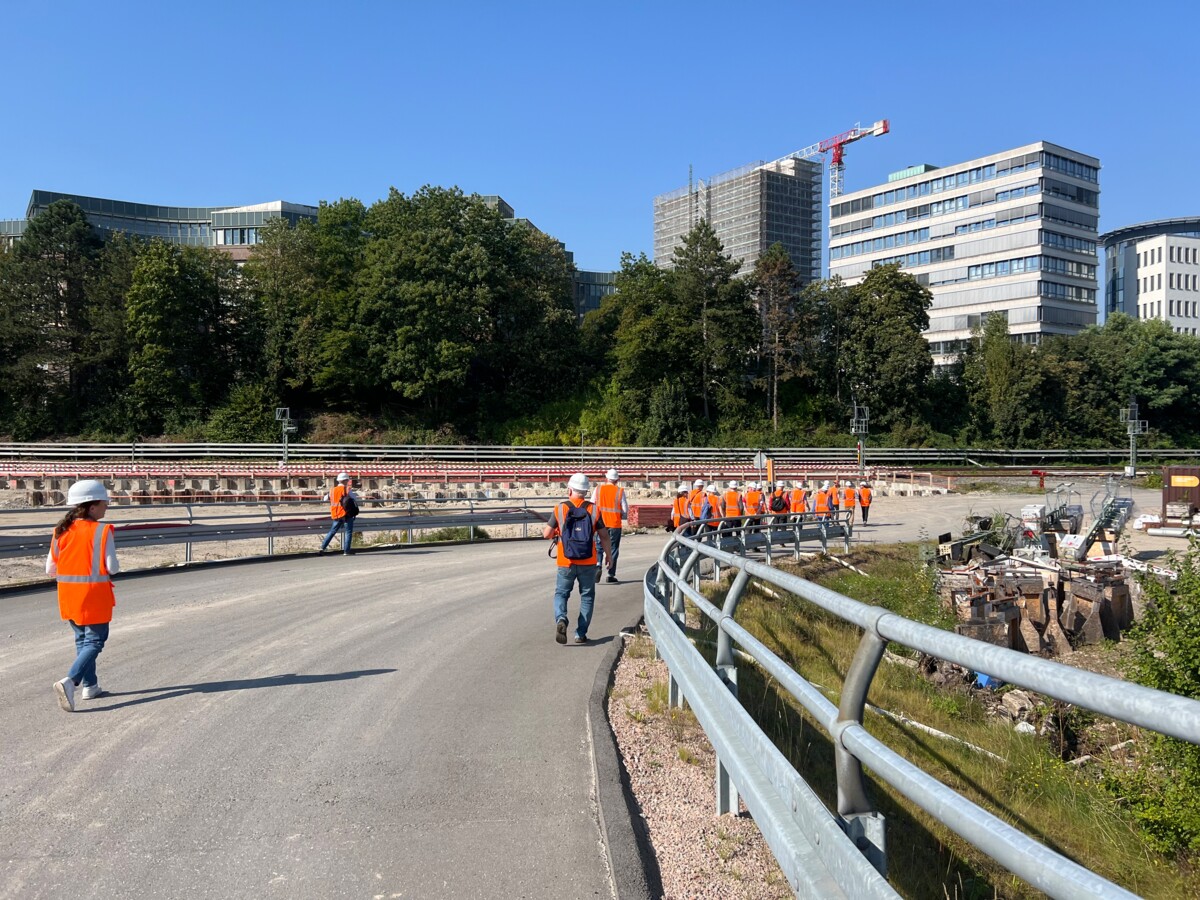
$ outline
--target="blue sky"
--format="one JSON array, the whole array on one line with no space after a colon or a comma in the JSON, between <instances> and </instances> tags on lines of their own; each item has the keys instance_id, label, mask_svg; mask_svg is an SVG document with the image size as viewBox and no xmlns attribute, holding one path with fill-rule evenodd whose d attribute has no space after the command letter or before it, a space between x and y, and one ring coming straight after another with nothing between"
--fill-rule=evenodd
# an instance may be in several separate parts
<instances>
[{"instance_id":1,"label":"blue sky","mask_svg":"<svg viewBox=\"0 0 1200 900\"><path fill-rule=\"evenodd\" d=\"M567 244L581 268L616 269L622 251L652 252L652 196L687 184L689 163L701 178L759 159L773 159L862 122L890 118L892 134L859 142L847 150L847 191L874 184L911 163L949 164L1044 138L1101 158L1101 230L1161 217L1200 214L1197 42L1200 6L1182 2L1125 4L961 3L390 3L344 2L72 3L6 3L0 13L0 51L7 87L0 104L6 126L0 180L0 218L22 218L32 188L173 205L243 204L275 199L308 202L354 196L370 204L394 186L406 194L428 183L502 195L522 215Z\"/></svg>"}]
</instances>

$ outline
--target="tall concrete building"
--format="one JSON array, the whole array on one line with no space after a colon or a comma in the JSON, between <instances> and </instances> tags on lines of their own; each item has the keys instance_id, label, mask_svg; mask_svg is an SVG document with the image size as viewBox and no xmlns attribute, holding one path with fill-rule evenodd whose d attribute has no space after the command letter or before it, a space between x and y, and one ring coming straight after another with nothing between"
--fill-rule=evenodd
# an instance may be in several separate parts
<instances>
[{"instance_id":1,"label":"tall concrete building","mask_svg":"<svg viewBox=\"0 0 1200 900\"><path fill-rule=\"evenodd\" d=\"M1104 316L1122 312L1135 318L1163 318L1185 333L1196 334L1197 323L1188 316L1177 316L1177 311L1188 311L1190 302L1197 299L1192 285L1196 271L1192 266L1200 232L1200 216L1151 221L1114 230L1100 236L1105 252L1105 289Z\"/></svg>"},{"instance_id":2,"label":"tall concrete building","mask_svg":"<svg viewBox=\"0 0 1200 900\"><path fill-rule=\"evenodd\" d=\"M1106 254L1106 313L1123 312L1137 319L1158 319L1164 321L1177 333L1197 335L1200 328L1200 218L1183 218L1155 221L1116 230L1102 236Z\"/></svg>"},{"instance_id":3,"label":"tall concrete building","mask_svg":"<svg viewBox=\"0 0 1200 900\"><path fill-rule=\"evenodd\" d=\"M914 166L890 176L888 183L840 196L830 207L830 274L855 284L874 266L897 262L930 289L933 296L928 337L936 364L947 364L966 344L972 329L994 312L1005 314L1013 339L1035 345L1046 335L1070 335L1097 321L1097 229L1099 213L1099 159L1042 141L943 168L927 165Z\"/></svg>"},{"instance_id":4,"label":"tall concrete building","mask_svg":"<svg viewBox=\"0 0 1200 900\"><path fill-rule=\"evenodd\" d=\"M669 268L673 263L673 251L701 218L709 222L724 246L725 252L742 265L739 274L748 275L760 255L777 242L789 253L802 285L821 278L822 163L790 158L771 163L757 162L654 198L654 258L658 265Z\"/></svg>"}]
</instances>

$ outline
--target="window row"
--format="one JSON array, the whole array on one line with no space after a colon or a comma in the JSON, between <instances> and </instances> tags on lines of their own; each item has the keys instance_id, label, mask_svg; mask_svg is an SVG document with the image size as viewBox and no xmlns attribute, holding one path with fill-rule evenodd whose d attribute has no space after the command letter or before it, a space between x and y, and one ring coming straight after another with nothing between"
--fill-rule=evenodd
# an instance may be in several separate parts
<instances>
[{"instance_id":1,"label":"window row","mask_svg":"<svg viewBox=\"0 0 1200 900\"><path fill-rule=\"evenodd\" d=\"M954 246L938 248L879 259L872 261L872 267L898 263L903 267L911 267L946 261L954 259Z\"/></svg>"},{"instance_id":2,"label":"window row","mask_svg":"<svg viewBox=\"0 0 1200 900\"><path fill-rule=\"evenodd\" d=\"M1197 291L1197 275L1181 273L1168 273L1168 287L1171 289L1193 291ZM1161 273L1156 277L1161 285Z\"/></svg>"},{"instance_id":3,"label":"window row","mask_svg":"<svg viewBox=\"0 0 1200 900\"><path fill-rule=\"evenodd\" d=\"M247 228L236 228L214 229L215 241L217 246L230 245L252 245L258 243L258 229L254 227Z\"/></svg>"},{"instance_id":4,"label":"window row","mask_svg":"<svg viewBox=\"0 0 1200 900\"><path fill-rule=\"evenodd\" d=\"M830 259L835 260L887 249L909 245L929 240L930 236L930 228L923 228L915 230L853 243L838 247L830 248Z\"/></svg>"},{"instance_id":5,"label":"window row","mask_svg":"<svg viewBox=\"0 0 1200 900\"><path fill-rule=\"evenodd\" d=\"M1042 245L1064 250L1069 250L1090 255L1096 255L1096 242L1085 239L1044 230L1039 233Z\"/></svg>"},{"instance_id":6,"label":"window row","mask_svg":"<svg viewBox=\"0 0 1200 900\"><path fill-rule=\"evenodd\" d=\"M1041 297L1072 300L1095 303L1096 297L1096 289L1070 285L1066 285L1043 281L1038 284Z\"/></svg>"},{"instance_id":7,"label":"window row","mask_svg":"<svg viewBox=\"0 0 1200 900\"><path fill-rule=\"evenodd\" d=\"M1170 252L1170 261L1192 264L1197 264L1197 248L1193 247L1177 247L1173 245L1169 248ZM1161 248L1159 248L1159 256L1161 260Z\"/></svg>"},{"instance_id":8,"label":"window row","mask_svg":"<svg viewBox=\"0 0 1200 900\"><path fill-rule=\"evenodd\" d=\"M1098 168L1050 153L1045 151L1042 155L1042 164L1047 168L1093 183L1098 183Z\"/></svg>"},{"instance_id":9,"label":"window row","mask_svg":"<svg viewBox=\"0 0 1200 900\"><path fill-rule=\"evenodd\" d=\"M999 192L984 191L920 205L890 213L830 227L830 238L892 226L945 214L1039 194L1041 190L1040 182L1036 182Z\"/></svg>"},{"instance_id":10,"label":"window row","mask_svg":"<svg viewBox=\"0 0 1200 900\"><path fill-rule=\"evenodd\" d=\"M1168 299L1168 311L1169 315L1191 318L1197 318L1197 301Z\"/></svg>"}]
</instances>

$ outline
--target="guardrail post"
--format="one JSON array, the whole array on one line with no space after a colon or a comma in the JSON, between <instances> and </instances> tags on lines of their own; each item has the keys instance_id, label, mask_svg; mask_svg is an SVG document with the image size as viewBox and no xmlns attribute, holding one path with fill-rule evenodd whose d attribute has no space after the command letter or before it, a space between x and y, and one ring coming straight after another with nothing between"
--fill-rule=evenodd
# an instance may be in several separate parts
<instances>
[{"instance_id":1,"label":"guardrail post","mask_svg":"<svg viewBox=\"0 0 1200 900\"><path fill-rule=\"evenodd\" d=\"M468 526L469 532L469 541L473 542L475 538L474 523ZM473 517L474 513L474 501L469 499L468 500L468 509L471 516Z\"/></svg>"},{"instance_id":2,"label":"guardrail post","mask_svg":"<svg viewBox=\"0 0 1200 900\"><path fill-rule=\"evenodd\" d=\"M838 813L844 829L871 864L885 877L887 872L885 818L871 805L861 762L841 746L840 740L835 743L835 751L838 803ZM886 642L875 631L867 630L863 635L844 682L838 713L838 723L849 722L861 725L868 691L886 647Z\"/></svg>"},{"instance_id":3,"label":"guardrail post","mask_svg":"<svg viewBox=\"0 0 1200 900\"><path fill-rule=\"evenodd\" d=\"M185 544L185 564L190 564L192 561L192 543L189 539ZM186 506L188 517L189 535L194 522L193 512L190 504Z\"/></svg>"},{"instance_id":4,"label":"guardrail post","mask_svg":"<svg viewBox=\"0 0 1200 900\"><path fill-rule=\"evenodd\" d=\"M408 501L408 515L410 526L407 530L407 542L410 547L413 543L413 529L412 524L414 521L412 509L411 497Z\"/></svg>"},{"instance_id":5,"label":"guardrail post","mask_svg":"<svg viewBox=\"0 0 1200 900\"><path fill-rule=\"evenodd\" d=\"M733 652L733 642L722 626L724 619L733 617L750 577L746 569L741 569L727 593L722 609L722 622L718 622L716 669L718 676L734 696L738 696L737 670ZM718 755L715 776L717 815L737 815L739 811L739 798L737 788L730 777L729 772Z\"/></svg>"},{"instance_id":6,"label":"guardrail post","mask_svg":"<svg viewBox=\"0 0 1200 900\"><path fill-rule=\"evenodd\" d=\"M828 527L829 519L821 519L819 531L821 544L823 553L828 553Z\"/></svg>"},{"instance_id":7,"label":"guardrail post","mask_svg":"<svg viewBox=\"0 0 1200 900\"><path fill-rule=\"evenodd\" d=\"M269 521L268 526L268 556L273 556L274 544L273 514L271 506L269 503L265 505Z\"/></svg>"},{"instance_id":8,"label":"guardrail post","mask_svg":"<svg viewBox=\"0 0 1200 900\"><path fill-rule=\"evenodd\" d=\"M851 543L853 528L852 522L854 514L852 510L848 512L843 534L844 540L844 549L846 554L851 553Z\"/></svg>"}]
</instances>

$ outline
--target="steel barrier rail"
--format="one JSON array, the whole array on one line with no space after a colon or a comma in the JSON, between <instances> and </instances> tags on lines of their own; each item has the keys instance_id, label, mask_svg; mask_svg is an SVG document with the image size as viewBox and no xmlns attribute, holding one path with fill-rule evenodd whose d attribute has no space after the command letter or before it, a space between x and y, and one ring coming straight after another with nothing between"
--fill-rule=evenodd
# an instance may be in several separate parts
<instances>
[{"instance_id":1,"label":"steel barrier rail","mask_svg":"<svg viewBox=\"0 0 1200 900\"><path fill-rule=\"evenodd\" d=\"M1150 730L1200 744L1200 702L962 637L859 602L713 544L712 537L686 538L681 531L671 537L645 580L645 611L649 628L671 672L670 701L703 697L695 711L705 729L746 731L746 724L709 699L714 676L732 698L737 696L737 669L732 647L735 643L789 692L829 734L835 746L839 824L881 871L887 871L882 818L869 801L863 764L910 801L1032 885L1054 897L1130 897L1134 895L1047 848L933 778L870 734L861 724L869 687L889 640ZM862 629L863 637L847 675L838 707L734 620L738 604L752 578L783 589ZM750 738L717 746L717 812L734 811L739 790L752 802L762 804L762 758L747 754ZM709 667L681 630L685 597L718 626L716 669ZM721 610L692 585L702 558L737 571ZM764 834L796 889L805 873L789 872L788 861L795 857L794 839L767 818ZM768 766L767 778L779 796L790 797L796 810L795 770ZM799 824L810 829L822 824L808 815ZM753 725L759 745L769 738Z\"/></svg>"},{"instance_id":2,"label":"steel barrier rail","mask_svg":"<svg viewBox=\"0 0 1200 900\"><path fill-rule=\"evenodd\" d=\"M266 515L250 513L198 516L194 504L173 507L186 513L186 522L160 518L146 518L115 524L119 549L175 544L185 544L185 562L191 562L191 544L265 538L268 542L268 555L274 555L274 539L324 534L332 523L328 515L279 518L273 509L267 509ZM462 527L468 528L473 540L475 527L521 525L528 536L528 525L543 525L556 500L542 502L510 503L492 508L474 502L449 504L430 508L411 504L403 513L388 509L364 509L355 520L355 531L405 531L409 542L413 544L413 532ZM49 552L53 522L42 525L0 525L0 560L44 556ZM276 504L237 504L265 508ZM201 512L211 511L214 505L203 505ZM204 519L218 520L220 524L205 524Z\"/></svg>"},{"instance_id":3,"label":"steel barrier rail","mask_svg":"<svg viewBox=\"0 0 1200 900\"><path fill-rule=\"evenodd\" d=\"M760 449L751 447L701 447L681 448L524 446L311 444L302 442L288 445L289 458L327 461L332 464L359 461L455 461L474 464L505 461L556 462L594 467L624 462L673 460L687 465L705 461L746 461ZM4 442L0 444L0 460L53 459L68 461L115 460L139 461L188 459L192 460L279 459L283 447L276 443L96 443ZM904 448L870 447L867 456L872 463L969 464L982 461L995 465L1035 464L1052 460L1126 460L1128 448L1053 450L1033 448ZM856 448L777 447L764 449L777 460L799 462L856 461ZM1197 458L1200 449L1141 449L1142 459Z\"/></svg>"}]
</instances>

